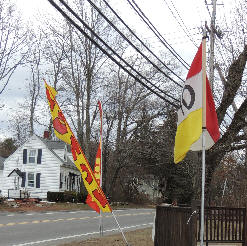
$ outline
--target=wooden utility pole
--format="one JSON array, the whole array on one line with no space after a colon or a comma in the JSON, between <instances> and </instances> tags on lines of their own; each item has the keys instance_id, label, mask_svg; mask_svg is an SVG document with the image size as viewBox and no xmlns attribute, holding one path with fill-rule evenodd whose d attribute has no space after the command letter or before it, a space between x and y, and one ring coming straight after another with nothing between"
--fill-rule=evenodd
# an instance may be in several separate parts
<instances>
[{"instance_id":1,"label":"wooden utility pole","mask_svg":"<svg viewBox=\"0 0 247 246\"><path fill-rule=\"evenodd\" d=\"M214 74L214 50L215 36L216 30L215 26L216 14L216 1L218 0L212 0L213 9L212 13L210 29L211 29L210 34L210 49L209 66L209 79L211 87L212 92L213 94Z\"/></svg>"},{"instance_id":2,"label":"wooden utility pole","mask_svg":"<svg viewBox=\"0 0 247 246\"><path fill-rule=\"evenodd\" d=\"M211 4L213 7L211 19L210 28L209 28L206 23L207 32L208 31L210 35L210 47L209 66L209 79L211 87L212 92L213 94L214 84L214 61L215 57L214 52L215 38L215 34L220 40L223 36L222 33L218 28L218 31L215 25L216 19L216 5L224 5L222 4L216 4L216 1L218 0L212 0L212 2Z\"/></svg>"}]
</instances>

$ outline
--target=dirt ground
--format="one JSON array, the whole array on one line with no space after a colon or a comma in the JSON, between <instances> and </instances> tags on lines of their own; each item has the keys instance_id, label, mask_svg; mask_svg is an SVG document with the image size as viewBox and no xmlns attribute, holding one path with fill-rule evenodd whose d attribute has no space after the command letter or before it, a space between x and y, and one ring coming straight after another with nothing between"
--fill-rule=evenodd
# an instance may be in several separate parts
<instances>
[{"instance_id":1,"label":"dirt ground","mask_svg":"<svg viewBox=\"0 0 247 246\"><path fill-rule=\"evenodd\" d=\"M125 243L121 234L115 234L113 235L100 237L87 240L79 242L73 242L65 244L61 244L60 246L108 246L106 245L113 246L126 246L126 243ZM151 228L147 228L145 229L128 232L125 233L126 238L130 246L153 246L154 244L151 237Z\"/></svg>"},{"instance_id":2,"label":"dirt ground","mask_svg":"<svg viewBox=\"0 0 247 246\"><path fill-rule=\"evenodd\" d=\"M0 212L17 212L44 211L48 211L67 210L82 210L82 209L86 210L90 209L86 204L72 203L55 203L43 202L39 202L34 199L35 200L29 199L31 200L17 201L19 200L13 201L5 202L2 204L0 204Z\"/></svg>"},{"instance_id":3,"label":"dirt ground","mask_svg":"<svg viewBox=\"0 0 247 246\"><path fill-rule=\"evenodd\" d=\"M91 210L91 209L87 204L81 203L56 203L44 202L40 202L36 199L27 199L25 200L5 201L4 203L0 203L0 212L17 212L44 211L48 211L67 210ZM142 207L151 208L155 208L155 206L151 205L144 205L146 206L141 205L131 204L123 205L119 204L119 205L110 206L114 209L135 208L139 208L137 207L144 208Z\"/></svg>"}]
</instances>

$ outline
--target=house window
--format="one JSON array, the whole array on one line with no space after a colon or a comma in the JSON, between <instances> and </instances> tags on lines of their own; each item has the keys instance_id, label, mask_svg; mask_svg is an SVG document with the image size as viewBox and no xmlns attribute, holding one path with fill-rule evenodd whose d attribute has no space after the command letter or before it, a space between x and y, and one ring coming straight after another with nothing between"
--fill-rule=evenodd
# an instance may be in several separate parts
<instances>
[{"instance_id":1,"label":"house window","mask_svg":"<svg viewBox=\"0 0 247 246\"><path fill-rule=\"evenodd\" d=\"M29 163L36 163L36 150L35 149L31 149L30 151L29 149Z\"/></svg>"},{"instance_id":2,"label":"house window","mask_svg":"<svg viewBox=\"0 0 247 246\"><path fill-rule=\"evenodd\" d=\"M34 177L34 173L28 173L28 187L34 187L34 181L35 183Z\"/></svg>"}]
</instances>

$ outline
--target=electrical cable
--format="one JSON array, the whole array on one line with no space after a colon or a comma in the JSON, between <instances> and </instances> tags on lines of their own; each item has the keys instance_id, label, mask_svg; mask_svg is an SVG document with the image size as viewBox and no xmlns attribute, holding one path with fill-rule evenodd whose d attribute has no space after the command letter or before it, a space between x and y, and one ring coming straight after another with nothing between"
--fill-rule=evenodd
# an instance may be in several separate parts
<instances>
[{"instance_id":1,"label":"electrical cable","mask_svg":"<svg viewBox=\"0 0 247 246\"><path fill-rule=\"evenodd\" d=\"M52 0L48 0L52 6L56 8L70 23L88 39L106 55L115 63L131 76L133 78L143 86L150 91L168 103L176 108L179 108L179 106L173 102L169 101L168 99L161 95L153 89L140 80L140 79L133 74L125 67L113 57L103 48L91 37L77 24ZM99 40L115 55L129 67L133 70L141 77L144 79L154 87L159 90L153 83L149 81L144 77L137 71L132 67L123 59L108 45L82 20L80 18L63 0L59 0L67 9L71 13L97 38ZM166 93L163 91L161 91L162 93L178 102L179 102L179 100Z\"/></svg>"},{"instance_id":2,"label":"electrical cable","mask_svg":"<svg viewBox=\"0 0 247 246\"><path fill-rule=\"evenodd\" d=\"M146 25L150 28L155 35L160 41L173 55L188 71L190 66L180 55L179 55L165 39L146 16L140 8L135 2L136 1L132 0L136 7L129 1L131 0L127 0L127 1L130 5L135 11Z\"/></svg>"},{"instance_id":3,"label":"electrical cable","mask_svg":"<svg viewBox=\"0 0 247 246\"><path fill-rule=\"evenodd\" d=\"M207 0L205 0L205 5L207 9L208 13L210 17L210 19L211 17L212 19L211 14L209 10Z\"/></svg>"},{"instance_id":4,"label":"electrical cable","mask_svg":"<svg viewBox=\"0 0 247 246\"><path fill-rule=\"evenodd\" d=\"M174 83L180 87L182 88L183 86L178 83L172 78L163 71L154 63L144 54L124 35L104 14L101 11L91 0L87 0L98 12L117 32L127 41L129 45L130 45L140 54L151 64L160 72L163 74ZM165 65L167 69L172 72L177 76L172 70ZM177 78L179 78L184 82L180 77Z\"/></svg>"},{"instance_id":5,"label":"electrical cable","mask_svg":"<svg viewBox=\"0 0 247 246\"><path fill-rule=\"evenodd\" d=\"M180 77L164 63L163 62L156 54L154 54L152 50L137 36L133 31L123 20L110 5L106 0L103 0L103 1L107 6L121 22L135 38L150 52L161 64L165 67L174 75L182 81L185 82L181 77ZM86 0L89 1L91 4L91 0Z\"/></svg>"},{"instance_id":6,"label":"electrical cable","mask_svg":"<svg viewBox=\"0 0 247 246\"><path fill-rule=\"evenodd\" d=\"M115 50L114 50L102 39L84 22L64 1L65 0L59 0L67 9L68 11L74 15L74 17L78 19L93 35L98 39L115 55L122 61L130 68L136 73L143 79L154 87L162 93L163 93L167 96L178 102L179 102L179 100L170 95L163 91L161 89L151 82L139 72L128 63L120 56L117 54Z\"/></svg>"},{"instance_id":7,"label":"electrical cable","mask_svg":"<svg viewBox=\"0 0 247 246\"><path fill-rule=\"evenodd\" d=\"M168 4L166 0L163 0L166 4L173 16L178 23L179 25L182 29L191 42L195 45L194 46L198 48L193 39L191 38L190 33L189 34L187 33L188 31L189 33L188 29L185 25L184 22L181 17L173 2L171 1L173 0L170 0L172 5L181 21L185 28L185 30L183 27L180 22L177 18L176 16ZM185 31L187 30L187 32Z\"/></svg>"}]
</instances>

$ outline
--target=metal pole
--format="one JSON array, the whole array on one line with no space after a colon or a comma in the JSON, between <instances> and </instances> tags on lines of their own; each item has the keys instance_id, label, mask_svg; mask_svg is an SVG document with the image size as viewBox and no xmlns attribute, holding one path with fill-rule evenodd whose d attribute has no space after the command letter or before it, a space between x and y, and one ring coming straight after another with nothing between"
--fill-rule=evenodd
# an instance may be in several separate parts
<instances>
[{"instance_id":1,"label":"metal pole","mask_svg":"<svg viewBox=\"0 0 247 246\"><path fill-rule=\"evenodd\" d=\"M213 94L214 74L214 53L215 35L215 29L216 11L216 1L218 0L212 0L213 8L211 20L210 33L210 50L209 67L209 79L211 87L212 92Z\"/></svg>"},{"instance_id":2,"label":"metal pole","mask_svg":"<svg viewBox=\"0 0 247 246\"><path fill-rule=\"evenodd\" d=\"M201 224L200 239L201 241L200 246L203 246L204 236L204 210L205 204L204 206L205 200L205 167L205 129L203 129L202 136L202 186L201 193L202 191L201 198Z\"/></svg>"},{"instance_id":3,"label":"metal pole","mask_svg":"<svg viewBox=\"0 0 247 246\"><path fill-rule=\"evenodd\" d=\"M100 101L99 100L100 108L100 146L101 150L100 167L100 186L102 189L102 180L103 174L102 159L103 139L103 129L102 131L103 125L102 127L103 123L103 111L102 106ZM103 236L103 223L102 212L100 209L99 222L99 226L100 236Z\"/></svg>"},{"instance_id":4,"label":"metal pole","mask_svg":"<svg viewBox=\"0 0 247 246\"><path fill-rule=\"evenodd\" d=\"M117 224L120 231L121 232L125 242L127 246L131 246L128 244L128 242L121 227L120 226L120 225L113 211L112 210L112 214Z\"/></svg>"},{"instance_id":5,"label":"metal pole","mask_svg":"<svg viewBox=\"0 0 247 246\"><path fill-rule=\"evenodd\" d=\"M204 31L204 34L202 42L202 182L201 193L202 191L201 198L201 224L200 239L201 241L200 246L203 246L204 236L204 211L205 191L205 141L206 121L206 31Z\"/></svg>"},{"instance_id":6,"label":"metal pole","mask_svg":"<svg viewBox=\"0 0 247 246\"><path fill-rule=\"evenodd\" d=\"M103 236L103 225L102 216L102 212L100 209L99 222L99 226L100 236Z\"/></svg>"}]
</instances>

